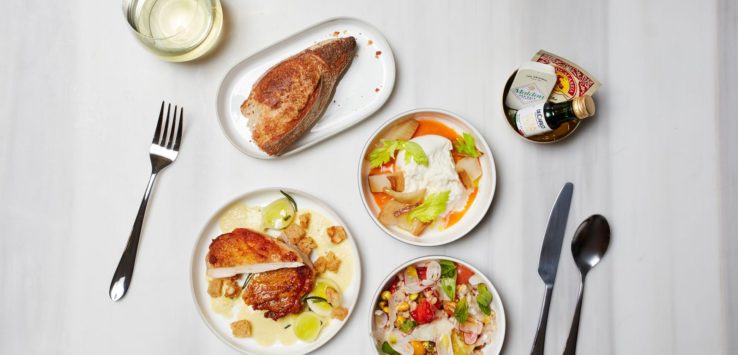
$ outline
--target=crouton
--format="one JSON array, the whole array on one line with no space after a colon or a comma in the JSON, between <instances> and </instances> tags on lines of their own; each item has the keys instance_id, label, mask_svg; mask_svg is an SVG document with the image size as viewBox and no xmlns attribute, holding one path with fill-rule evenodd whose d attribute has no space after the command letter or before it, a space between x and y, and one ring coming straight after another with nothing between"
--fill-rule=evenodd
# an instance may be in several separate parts
<instances>
[{"instance_id":1,"label":"crouton","mask_svg":"<svg viewBox=\"0 0 738 355\"><path fill-rule=\"evenodd\" d=\"M329 304L333 307L337 307L341 305L341 295L337 290L332 287L327 287L326 290L326 299Z\"/></svg>"},{"instance_id":2,"label":"crouton","mask_svg":"<svg viewBox=\"0 0 738 355\"><path fill-rule=\"evenodd\" d=\"M339 226L332 226L328 228L327 229L327 233L330 239L333 244L338 244L344 240L347 239L347 235L345 230L343 227Z\"/></svg>"},{"instance_id":3,"label":"crouton","mask_svg":"<svg viewBox=\"0 0 738 355\"><path fill-rule=\"evenodd\" d=\"M223 281L224 291L224 296L228 298L236 298L240 295L241 291L241 287L238 283L236 278L229 278L231 279L226 279Z\"/></svg>"},{"instance_id":4,"label":"crouton","mask_svg":"<svg viewBox=\"0 0 738 355\"><path fill-rule=\"evenodd\" d=\"M311 214L309 213L304 213L300 215L299 216L299 224L303 229L307 229L309 226L311 219Z\"/></svg>"},{"instance_id":5,"label":"crouton","mask_svg":"<svg viewBox=\"0 0 738 355\"><path fill-rule=\"evenodd\" d=\"M340 307L334 307L331 312L331 316L336 319L343 320L347 317L348 313L348 309L344 308L346 307L338 306Z\"/></svg>"},{"instance_id":6,"label":"crouton","mask_svg":"<svg viewBox=\"0 0 738 355\"><path fill-rule=\"evenodd\" d=\"M295 245L299 250L307 256L311 254L312 250L318 247L318 246L314 239L308 236L303 236L305 237L300 238Z\"/></svg>"},{"instance_id":7,"label":"crouton","mask_svg":"<svg viewBox=\"0 0 738 355\"><path fill-rule=\"evenodd\" d=\"M314 264L316 271L320 274L326 271L330 271L337 272L339 268L341 263L341 259L340 259L331 251L322 256L317 259Z\"/></svg>"},{"instance_id":8,"label":"crouton","mask_svg":"<svg viewBox=\"0 0 738 355\"><path fill-rule=\"evenodd\" d=\"M243 338L250 337L252 334L252 329L250 321L243 319L245 320L239 320L231 323L230 326L234 337Z\"/></svg>"},{"instance_id":9,"label":"crouton","mask_svg":"<svg viewBox=\"0 0 738 355\"><path fill-rule=\"evenodd\" d=\"M214 298L219 297L222 295L222 291L223 281L225 279L214 278L216 279L211 279L208 284L208 287L207 291L210 296Z\"/></svg>"},{"instance_id":10,"label":"crouton","mask_svg":"<svg viewBox=\"0 0 738 355\"><path fill-rule=\"evenodd\" d=\"M284 228L284 233L290 243L297 246L298 241L306 235L305 231L302 227L294 223L289 225L285 230Z\"/></svg>"}]
</instances>

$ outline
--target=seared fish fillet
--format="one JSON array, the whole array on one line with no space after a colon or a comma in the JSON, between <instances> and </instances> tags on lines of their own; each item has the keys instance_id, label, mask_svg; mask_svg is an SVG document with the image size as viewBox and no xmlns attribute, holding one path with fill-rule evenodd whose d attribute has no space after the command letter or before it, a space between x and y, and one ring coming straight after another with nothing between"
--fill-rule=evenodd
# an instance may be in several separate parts
<instances>
[{"instance_id":1,"label":"seared fish fillet","mask_svg":"<svg viewBox=\"0 0 738 355\"><path fill-rule=\"evenodd\" d=\"M223 234L214 239L209 246L209 251L206 257L207 275L214 278L225 278L244 273L257 273L285 268L296 268L304 265L298 250L282 241L252 230L243 228L238 228L229 233Z\"/></svg>"},{"instance_id":2,"label":"seared fish fillet","mask_svg":"<svg viewBox=\"0 0 738 355\"><path fill-rule=\"evenodd\" d=\"M303 308L302 298L313 289L315 278L315 274L313 269L307 266L295 268L287 268L255 274L250 279L243 293L242 297L245 303L252 306L255 310L266 310L265 317L276 320L290 314L297 314L301 312Z\"/></svg>"},{"instance_id":3,"label":"seared fish fillet","mask_svg":"<svg viewBox=\"0 0 738 355\"><path fill-rule=\"evenodd\" d=\"M266 72L253 86L249 96L241 106L241 112L248 120L254 142L265 152L270 155L278 155L303 135L321 118L331 99L338 82L343 74L350 65L356 52L356 41L354 37L327 39L277 64Z\"/></svg>"}]
</instances>

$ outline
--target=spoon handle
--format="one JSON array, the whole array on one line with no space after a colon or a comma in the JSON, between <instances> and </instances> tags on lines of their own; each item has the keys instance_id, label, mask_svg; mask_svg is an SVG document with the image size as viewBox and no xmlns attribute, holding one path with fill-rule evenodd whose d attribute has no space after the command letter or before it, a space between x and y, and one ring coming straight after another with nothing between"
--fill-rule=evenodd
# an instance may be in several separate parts
<instances>
[{"instance_id":1,"label":"spoon handle","mask_svg":"<svg viewBox=\"0 0 738 355\"><path fill-rule=\"evenodd\" d=\"M576 351L578 336L579 327L580 321L581 308L584 292L584 279L583 277L580 284L578 300L569 334L563 354L564 355L575 355Z\"/></svg>"},{"instance_id":2,"label":"spoon handle","mask_svg":"<svg viewBox=\"0 0 738 355\"><path fill-rule=\"evenodd\" d=\"M544 353L546 331L547 327L547 323L551 299L553 289L553 285L546 285L543 303L537 331L535 337L533 346L531 351L531 355L543 355Z\"/></svg>"}]
</instances>

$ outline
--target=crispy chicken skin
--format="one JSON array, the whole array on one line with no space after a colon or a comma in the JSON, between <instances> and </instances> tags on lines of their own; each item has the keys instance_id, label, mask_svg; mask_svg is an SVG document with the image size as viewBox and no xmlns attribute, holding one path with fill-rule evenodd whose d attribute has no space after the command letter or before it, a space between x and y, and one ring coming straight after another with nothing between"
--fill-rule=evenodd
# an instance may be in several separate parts
<instances>
[{"instance_id":1,"label":"crispy chicken skin","mask_svg":"<svg viewBox=\"0 0 738 355\"><path fill-rule=\"evenodd\" d=\"M297 314L301 312L303 308L302 297L312 290L315 279L315 273L309 266L303 266L298 268L287 268L255 274L253 275L245 289L242 296L245 303L252 306L255 310L266 310L265 317L276 320L290 314Z\"/></svg>"},{"instance_id":2,"label":"crispy chicken skin","mask_svg":"<svg viewBox=\"0 0 738 355\"><path fill-rule=\"evenodd\" d=\"M249 229L238 228L230 232L219 236L211 242L206 259L209 277L222 278L229 277L240 273L255 272L262 272L287 267L298 267L303 265L302 259L294 248L279 240Z\"/></svg>"}]
</instances>

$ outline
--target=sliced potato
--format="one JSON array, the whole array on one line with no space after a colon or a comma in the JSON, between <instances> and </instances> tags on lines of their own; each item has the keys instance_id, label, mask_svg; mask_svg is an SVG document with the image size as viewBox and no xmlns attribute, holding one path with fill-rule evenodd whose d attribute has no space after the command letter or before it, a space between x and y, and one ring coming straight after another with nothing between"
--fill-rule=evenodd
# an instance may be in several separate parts
<instances>
[{"instance_id":1,"label":"sliced potato","mask_svg":"<svg viewBox=\"0 0 738 355\"><path fill-rule=\"evenodd\" d=\"M465 187L469 188L473 188L475 182L482 174L482 170L478 160L478 158L466 157L456 162L456 170L459 174L461 180Z\"/></svg>"},{"instance_id":2,"label":"sliced potato","mask_svg":"<svg viewBox=\"0 0 738 355\"><path fill-rule=\"evenodd\" d=\"M388 227L395 226L408 231L414 235L420 235L428 225L417 220L413 220L412 222L408 221L407 215L411 210L417 206L417 204L404 204L393 199L385 204L378 217L379 221Z\"/></svg>"},{"instance_id":3,"label":"sliced potato","mask_svg":"<svg viewBox=\"0 0 738 355\"><path fill-rule=\"evenodd\" d=\"M398 192L403 192L405 187L404 173L400 172L394 172L396 173L389 174L387 177L389 180L391 184L391 189Z\"/></svg>"},{"instance_id":4,"label":"sliced potato","mask_svg":"<svg viewBox=\"0 0 738 355\"><path fill-rule=\"evenodd\" d=\"M412 138L419 125L419 122L413 118L409 118L395 123L386 129L385 133L377 137L376 138L371 148L367 152L366 158L368 159L371 152L382 145L381 140L408 140Z\"/></svg>"},{"instance_id":5,"label":"sliced potato","mask_svg":"<svg viewBox=\"0 0 738 355\"><path fill-rule=\"evenodd\" d=\"M422 189L410 192L397 192L389 189L385 189L384 192L391 196L392 198L401 203L410 204L416 204L422 202L424 197L426 193L426 189Z\"/></svg>"},{"instance_id":6,"label":"sliced potato","mask_svg":"<svg viewBox=\"0 0 738 355\"><path fill-rule=\"evenodd\" d=\"M384 190L392 188L391 182L388 178L388 174L378 174L376 175L371 175L368 177L368 181L371 192L384 192Z\"/></svg>"}]
</instances>

